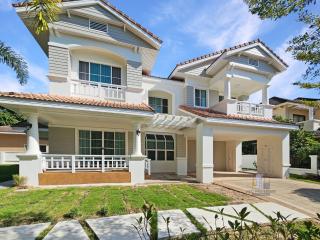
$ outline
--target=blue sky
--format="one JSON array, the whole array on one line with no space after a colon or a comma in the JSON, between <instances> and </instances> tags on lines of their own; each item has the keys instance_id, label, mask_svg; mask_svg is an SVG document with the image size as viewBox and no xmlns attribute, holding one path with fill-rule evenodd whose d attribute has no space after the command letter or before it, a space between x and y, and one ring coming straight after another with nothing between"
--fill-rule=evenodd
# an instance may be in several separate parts
<instances>
[{"instance_id":1,"label":"blue sky","mask_svg":"<svg viewBox=\"0 0 320 240\"><path fill-rule=\"evenodd\" d=\"M141 0L130 1L126 0L110 0L110 2L141 24L157 35L164 41L155 66L153 70L153 75L165 77L169 75L175 64L188 59L258 38L262 40L286 61L290 66L287 71L277 76L272 80L269 92L270 96L280 96L288 98L293 98L298 96L311 97L319 97L319 92L307 90L302 90L290 84L301 78L301 74L305 71L305 65L292 59L290 55L285 52L286 44L291 37L303 31L305 26L295 21L295 16L291 16L275 21L266 20L262 21L256 16L252 15L242 0L231 0L227 1L215 0L163 0L159 1ZM11 46L25 58L29 65L30 77L27 85L23 86L19 85L12 70L0 64L0 91L35 92L48 92L48 81L46 77L48 66L46 56L10 6L11 0L0 0L0 20L2 24L0 31L0 40ZM262 94L258 93L251 97L253 101L259 101Z\"/></svg>"}]
</instances>

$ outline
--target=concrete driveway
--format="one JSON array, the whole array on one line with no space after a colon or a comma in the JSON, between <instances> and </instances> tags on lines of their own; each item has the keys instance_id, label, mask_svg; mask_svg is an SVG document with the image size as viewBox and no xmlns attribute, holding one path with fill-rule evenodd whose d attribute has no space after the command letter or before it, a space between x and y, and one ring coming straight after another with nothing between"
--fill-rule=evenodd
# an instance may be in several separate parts
<instances>
[{"instance_id":1,"label":"concrete driveway","mask_svg":"<svg viewBox=\"0 0 320 240\"><path fill-rule=\"evenodd\" d=\"M285 179L274 179L270 178L265 180L266 182L270 181L271 188L271 192L269 196L261 197L268 201L274 201L279 203L283 205L297 210L314 217L316 213L320 213L320 184L310 183L301 181ZM247 192L251 192L253 187L254 179L253 177L220 177L215 178L215 182L220 185L238 190Z\"/></svg>"}]
</instances>

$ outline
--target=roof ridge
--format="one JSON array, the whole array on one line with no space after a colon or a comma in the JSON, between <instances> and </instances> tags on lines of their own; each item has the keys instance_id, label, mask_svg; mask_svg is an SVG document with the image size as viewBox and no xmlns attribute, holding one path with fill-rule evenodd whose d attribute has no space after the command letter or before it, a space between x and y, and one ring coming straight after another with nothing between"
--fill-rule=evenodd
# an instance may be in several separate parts
<instances>
[{"instance_id":1,"label":"roof ridge","mask_svg":"<svg viewBox=\"0 0 320 240\"><path fill-rule=\"evenodd\" d=\"M258 37L257 39L243 43L226 48L207 54L181 62L175 65L177 67L190 63L200 60L204 59L220 54L243 47L256 43L260 43L265 47L280 60L281 63L288 67L288 65L270 48L261 40Z\"/></svg>"},{"instance_id":2,"label":"roof ridge","mask_svg":"<svg viewBox=\"0 0 320 240\"><path fill-rule=\"evenodd\" d=\"M158 41L160 44L164 42L156 35L146 28L144 27L126 14L122 11L110 3L109 1L105 0L98 0L106 5L111 8L136 26L142 30L150 36ZM21 2L13 3L12 6L15 7L21 7L31 5L29 4L31 3L23 1L25 2ZM61 0L61 2L67 2L78 1L80 0Z\"/></svg>"}]
</instances>

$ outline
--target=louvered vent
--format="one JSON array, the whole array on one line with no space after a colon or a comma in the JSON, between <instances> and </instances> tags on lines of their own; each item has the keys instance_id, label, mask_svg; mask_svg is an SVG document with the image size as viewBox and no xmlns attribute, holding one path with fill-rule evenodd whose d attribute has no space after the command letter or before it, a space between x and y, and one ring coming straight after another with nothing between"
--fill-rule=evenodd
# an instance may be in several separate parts
<instances>
[{"instance_id":1,"label":"louvered vent","mask_svg":"<svg viewBox=\"0 0 320 240\"><path fill-rule=\"evenodd\" d=\"M90 28L91 29L107 33L108 31L108 27L107 25L96 22L90 20L89 26Z\"/></svg>"}]
</instances>

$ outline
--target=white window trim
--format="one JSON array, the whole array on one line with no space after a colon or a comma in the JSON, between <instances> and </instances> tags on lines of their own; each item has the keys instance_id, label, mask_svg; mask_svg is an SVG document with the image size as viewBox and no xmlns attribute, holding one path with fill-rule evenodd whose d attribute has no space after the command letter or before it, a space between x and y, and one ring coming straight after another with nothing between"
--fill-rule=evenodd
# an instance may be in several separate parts
<instances>
[{"instance_id":1,"label":"white window trim","mask_svg":"<svg viewBox=\"0 0 320 240\"><path fill-rule=\"evenodd\" d=\"M154 160L150 160L153 162L160 162L158 163L165 162L175 162L176 160L176 146L177 148L176 135L174 134L166 133L160 132L162 133L156 132L145 132L144 142L145 146L144 152L147 157L147 151L150 150L146 148L146 138L147 134L154 135L161 135L166 136L164 135L172 136L174 141L174 150L173 148L174 154L174 159L172 160L167 160L167 151L172 151L171 149L167 150L165 145L165 149L159 149L165 151L165 159L163 160L158 160L157 157L157 152L155 156L157 158ZM157 151L157 144L155 149L150 149L151 151L154 150L156 153Z\"/></svg>"},{"instance_id":2,"label":"white window trim","mask_svg":"<svg viewBox=\"0 0 320 240\"><path fill-rule=\"evenodd\" d=\"M80 153L80 147L79 143L80 139L79 132L80 130L89 131L99 131L103 133L104 132L120 132L125 133L125 155L128 155L128 132L127 130L119 129L114 129L96 128L78 127L79 128L75 128L75 152L78 156ZM102 136L102 145L104 145L104 133ZM91 147L91 142L90 144L90 149Z\"/></svg>"},{"instance_id":3,"label":"white window trim","mask_svg":"<svg viewBox=\"0 0 320 240\"><path fill-rule=\"evenodd\" d=\"M260 62L259 59L251 58L253 57L248 57L248 65L256 67L259 67L260 66ZM257 61L257 65L250 64L250 60L253 60Z\"/></svg>"},{"instance_id":4,"label":"white window trim","mask_svg":"<svg viewBox=\"0 0 320 240\"><path fill-rule=\"evenodd\" d=\"M168 98L156 97L152 96L148 96L148 105L151 106L150 104L150 100L149 102L150 98L157 98L163 100L163 99L167 100L167 113L162 113L165 114L169 114L169 99ZM163 101L161 105L163 108Z\"/></svg>"},{"instance_id":5,"label":"white window trim","mask_svg":"<svg viewBox=\"0 0 320 240\"><path fill-rule=\"evenodd\" d=\"M121 86L123 82L123 71L122 66L118 65L111 64L107 63L103 63L98 61L90 61L86 60L78 59L78 70L77 75L78 73L78 79L81 80L90 82L95 83L107 84L112 85ZM120 78L121 84L119 85L111 83L104 83L92 81L90 79L91 69L90 65L91 63L93 64L97 64L101 65L110 66L111 68L111 74L110 76L112 81L112 69L113 67L118 68L120 68L121 76L121 80ZM89 80L86 80L80 79L80 62L84 62L89 63Z\"/></svg>"},{"instance_id":6,"label":"white window trim","mask_svg":"<svg viewBox=\"0 0 320 240\"><path fill-rule=\"evenodd\" d=\"M194 107L201 108L208 108L209 106L209 90L205 88L198 87L194 87L193 89L193 93ZM197 106L196 103L196 99L195 94L196 90L205 90L206 92L206 105L205 107L201 106Z\"/></svg>"},{"instance_id":7,"label":"white window trim","mask_svg":"<svg viewBox=\"0 0 320 240\"><path fill-rule=\"evenodd\" d=\"M89 30L94 31L101 33L101 32L105 33L109 33L109 24L103 23L89 19L89 23L88 28ZM97 30L98 29L93 29L89 26L91 26L91 21L94 22L105 25L106 27L106 32Z\"/></svg>"}]
</instances>

